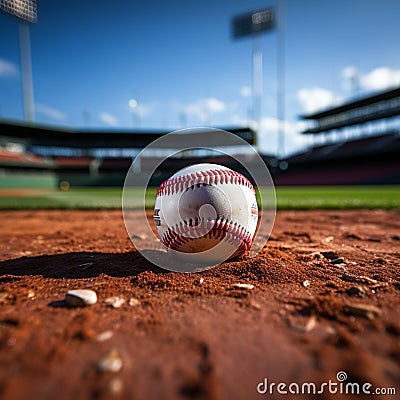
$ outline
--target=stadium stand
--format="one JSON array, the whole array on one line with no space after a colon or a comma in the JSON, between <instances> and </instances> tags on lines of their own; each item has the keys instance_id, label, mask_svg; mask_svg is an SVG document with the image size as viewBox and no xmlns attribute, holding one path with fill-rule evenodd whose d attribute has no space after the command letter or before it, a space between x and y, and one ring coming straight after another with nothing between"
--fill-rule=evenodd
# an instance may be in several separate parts
<instances>
[{"instance_id":1,"label":"stadium stand","mask_svg":"<svg viewBox=\"0 0 400 400\"><path fill-rule=\"evenodd\" d=\"M27 160L31 160L29 165L31 174L36 172L38 177L43 176L43 168L56 179L58 186L68 187L73 186L122 186L133 158L138 154L140 150L155 140L165 135L168 131L142 131L138 132L120 131L93 131L55 128L46 126L24 124L5 121L0 121L0 145L15 147L21 151L17 154L3 152L5 156L0 155L0 167L4 166L1 171L0 182L0 188L11 180L3 178L11 173L14 183L18 175L11 168L11 158L16 167L23 173L28 167ZM199 153L197 157L190 156L190 152L184 156L169 159L155 172L152 184L158 184L173 173L187 165L202 162L211 162L233 164L223 157L212 157L206 160ZM224 128L240 137L249 144L255 144L255 132L248 128ZM162 154L153 159L149 158L144 162L144 169L150 161L152 167L162 162ZM215 132L210 132L207 138L214 140ZM174 141L181 142L181 137L175 137ZM23 179L24 185L27 179ZM221 142L219 146L225 145Z\"/></svg>"},{"instance_id":2,"label":"stadium stand","mask_svg":"<svg viewBox=\"0 0 400 400\"><path fill-rule=\"evenodd\" d=\"M127 172L132 162L132 158L126 157L107 157L99 161L100 163L99 167L99 171L104 172L110 171L113 172L119 171L123 171Z\"/></svg>"},{"instance_id":3,"label":"stadium stand","mask_svg":"<svg viewBox=\"0 0 400 400\"><path fill-rule=\"evenodd\" d=\"M314 125L303 132L303 134L324 136L334 131L339 138L336 142L312 147L307 151L295 154L285 159L289 168L284 171L277 171L274 182L278 185L339 185L362 184L400 184L400 178L400 112L400 89L397 88L352 101L336 107L302 117L303 119L313 121ZM370 134L350 140L342 139L350 129L355 129L361 132L366 131Z\"/></svg>"},{"instance_id":4,"label":"stadium stand","mask_svg":"<svg viewBox=\"0 0 400 400\"><path fill-rule=\"evenodd\" d=\"M40 169L44 168L46 169L51 168L55 165L51 161L40 156L34 154L23 152L16 152L10 151L6 149L0 148L0 167L15 168L38 168Z\"/></svg>"},{"instance_id":5,"label":"stadium stand","mask_svg":"<svg viewBox=\"0 0 400 400\"><path fill-rule=\"evenodd\" d=\"M340 185L363 184L400 184L400 88L353 100L339 106L300 117L314 124L301 133L325 138L334 131L338 140L327 144L314 146L307 150L281 160L269 155L262 156L274 179L275 185ZM55 177L56 182L73 186L122 186L132 160L142 148L164 135L167 131L144 131L138 132L116 131L93 131L65 129L0 121L0 186L5 182L4 177L12 171L14 180L16 170L23 172L28 169L32 175L35 171L41 176L45 171ZM247 157L246 154L238 155L236 160L224 155L191 151L163 160L162 154L163 148L161 152L142 160L141 169L148 170L159 164L150 183L156 185L183 167L196 163L204 162L221 164L238 171L250 178L240 161L240 157ZM232 128L227 130L239 136L250 144L255 144L255 132L248 128ZM355 132L361 132L365 135L347 140ZM211 133L209 139L214 140L215 134ZM19 150L13 152L8 149L15 148ZM176 136L176 141L182 140Z\"/></svg>"},{"instance_id":6,"label":"stadium stand","mask_svg":"<svg viewBox=\"0 0 400 400\"><path fill-rule=\"evenodd\" d=\"M338 144L316 147L305 153L296 154L287 159L289 169L275 176L275 184L280 185L322 185L374 184L400 184L400 137L397 133L393 132L388 134L365 138Z\"/></svg>"}]
</instances>

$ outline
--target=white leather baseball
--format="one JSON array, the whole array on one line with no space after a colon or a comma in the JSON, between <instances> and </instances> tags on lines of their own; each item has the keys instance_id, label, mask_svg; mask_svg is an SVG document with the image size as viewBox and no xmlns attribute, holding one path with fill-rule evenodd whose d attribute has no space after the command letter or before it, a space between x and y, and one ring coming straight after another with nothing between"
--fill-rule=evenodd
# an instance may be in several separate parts
<instances>
[{"instance_id":1,"label":"white leather baseball","mask_svg":"<svg viewBox=\"0 0 400 400\"><path fill-rule=\"evenodd\" d=\"M168 250L173 250L188 255L196 253L201 255L204 260L211 262L220 262L244 253L250 249L257 226L258 212L255 191L251 183L241 174L223 166L215 164L197 164L181 170L165 181L158 187L154 213L154 219L160 240Z\"/></svg>"}]
</instances>

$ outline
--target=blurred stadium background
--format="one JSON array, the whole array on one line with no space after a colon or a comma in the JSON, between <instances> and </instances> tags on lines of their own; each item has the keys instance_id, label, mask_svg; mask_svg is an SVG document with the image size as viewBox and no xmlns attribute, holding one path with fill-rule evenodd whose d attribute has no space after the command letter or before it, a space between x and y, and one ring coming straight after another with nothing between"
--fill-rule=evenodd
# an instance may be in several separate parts
<instances>
[{"instance_id":1,"label":"blurred stadium background","mask_svg":"<svg viewBox=\"0 0 400 400\"><path fill-rule=\"evenodd\" d=\"M301 134L315 136L315 144L305 151L280 159L271 154L263 154L262 158L270 170L276 185L367 185L400 184L400 89L395 89L358 99L324 111L301 117L313 124ZM0 120L0 188L34 187L67 189L71 187L96 186L121 187L133 159L145 146L168 132L156 131L141 131L69 130L30 123L19 123ZM168 160L155 172L152 184L156 185L181 168L199 162L213 162L238 170L243 170L240 164L227 156L193 150ZM256 144L256 133L252 128L234 127L221 127L239 136L252 145ZM158 163L157 158L162 159L163 153L161 148L148 162L149 167ZM247 157L242 148L237 148L237 158Z\"/></svg>"},{"instance_id":2,"label":"blurred stadium background","mask_svg":"<svg viewBox=\"0 0 400 400\"><path fill-rule=\"evenodd\" d=\"M30 197L34 192L38 198L40 191L67 191L74 188L107 187L122 188L126 174L135 156L147 145L168 132L167 130L131 129L109 130L68 128L34 123L32 80L29 64L29 55L22 50L29 47L29 38L22 28L20 32L21 48L22 77L24 93L25 122L0 119L0 182L1 204L5 207L12 207L17 198ZM288 155L278 154L262 154L262 158L269 169L277 187L321 186L390 185L400 185L400 87L362 97L350 98L347 102L315 113L298 116L310 125L301 134L313 137L313 145L303 151ZM239 146L236 152L236 159L212 151L195 150L182 153L163 162L153 175L151 186L157 186L160 182L187 165L204 162L221 164L248 175L240 163L241 158L249 156ZM241 16L233 21L234 38L263 32L273 28L273 14L270 8L260 12ZM36 22L36 1L15 2L11 1L1 1L2 9L26 22ZM240 136L250 145L257 146L257 124L248 127L238 126L218 127ZM260 113L261 77L259 71L253 78L254 114ZM161 148L141 164L143 169L151 168L164 156ZM281 96L277 99L279 116L284 119L283 77L279 77ZM254 72L262 70L260 51L256 47L253 54ZM256 121L261 115L253 115ZM29 207L29 202L22 202L25 206ZM396 196L397 188L391 195ZM381 189L377 194L385 192Z\"/></svg>"}]
</instances>

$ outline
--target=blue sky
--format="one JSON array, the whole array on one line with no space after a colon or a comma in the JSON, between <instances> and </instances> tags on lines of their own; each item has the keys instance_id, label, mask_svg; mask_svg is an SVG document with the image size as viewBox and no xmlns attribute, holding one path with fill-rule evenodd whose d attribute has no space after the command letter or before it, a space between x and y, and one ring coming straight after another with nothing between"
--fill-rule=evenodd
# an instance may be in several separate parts
<instances>
[{"instance_id":1,"label":"blue sky","mask_svg":"<svg viewBox=\"0 0 400 400\"><path fill-rule=\"evenodd\" d=\"M236 40L231 39L231 20L233 16L271 6L277 8L279 1L237 0L170 1L86 0L38 0L38 22L30 28L36 122L69 127L167 129L171 130L185 126L237 126L251 124L252 51L253 43L251 38ZM308 141L299 133L304 126L298 115L348 100L356 94L361 95L400 84L400 52L397 45L400 34L400 3L396 0L286 0L285 31L285 111L285 121L277 121L277 31L268 32L259 38L263 56L263 85L262 114L259 140L261 151L274 153L277 149L277 126L281 123L286 133L285 153L302 148ZM16 19L0 12L0 117L20 121L24 119L20 71L18 24ZM350 88L351 76L357 77L357 90ZM137 100L136 108L130 109L128 102L132 98Z\"/></svg>"}]
</instances>

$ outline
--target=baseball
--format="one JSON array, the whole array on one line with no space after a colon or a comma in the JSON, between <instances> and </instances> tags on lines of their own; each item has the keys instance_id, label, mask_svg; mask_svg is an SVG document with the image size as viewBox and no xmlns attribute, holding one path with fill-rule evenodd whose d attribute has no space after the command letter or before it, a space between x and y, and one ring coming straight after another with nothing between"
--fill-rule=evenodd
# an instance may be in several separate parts
<instances>
[{"instance_id":1,"label":"baseball","mask_svg":"<svg viewBox=\"0 0 400 400\"><path fill-rule=\"evenodd\" d=\"M257 225L258 213L255 191L249 180L239 173L223 166L215 164L197 164L182 169L161 184L157 191L154 213L154 220L160 240L169 251L174 250L180 254L190 255L194 254L202 260L212 263L218 263L242 254L250 249Z\"/></svg>"}]
</instances>

